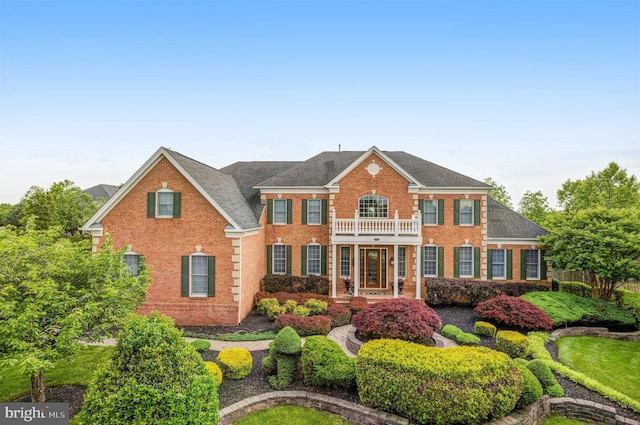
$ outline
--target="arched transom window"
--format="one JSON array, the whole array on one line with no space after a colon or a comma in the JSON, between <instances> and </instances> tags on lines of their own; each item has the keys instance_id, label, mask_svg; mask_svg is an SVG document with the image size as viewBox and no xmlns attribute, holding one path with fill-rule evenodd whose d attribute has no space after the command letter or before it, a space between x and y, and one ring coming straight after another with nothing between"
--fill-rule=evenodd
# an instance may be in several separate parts
<instances>
[{"instance_id":1,"label":"arched transom window","mask_svg":"<svg viewBox=\"0 0 640 425\"><path fill-rule=\"evenodd\" d=\"M359 198L359 216L369 218L388 218L388 200L386 197L379 195L371 194Z\"/></svg>"}]
</instances>

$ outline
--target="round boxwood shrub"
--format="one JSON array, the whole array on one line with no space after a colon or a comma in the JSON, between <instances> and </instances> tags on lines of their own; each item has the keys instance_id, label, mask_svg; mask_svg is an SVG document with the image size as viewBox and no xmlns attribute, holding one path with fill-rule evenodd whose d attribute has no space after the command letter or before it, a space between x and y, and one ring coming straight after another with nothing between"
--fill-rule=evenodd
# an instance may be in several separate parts
<instances>
[{"instance_id":1,"label":"round boxwood shrub","mask_svg":"<svg viewBox=\"0 0 640 425\"><path fill-rule=\"evenodd\" d=\"M250 351L242 348L231 348L220 351L216 359L225 378L232 379L241 379L247 376L251 371L253 363L252 362L252 357Z\"/></svg>"},{"instance_id":2,"label":"round boxwood shrub","mask_svg":"<svg viewBox=\"0 0 640 425\"><path fill-rule=\"evenodd\" d=\"M191 345L195 348L197 352L201 353L205 352L210 349L211 345L210 341L200 339L199 340L195 340L191 342Z\"/></svg>"},{"instance_id":3,"label":"round boxwood shrub","mask_svg":"<svg viewBox=\"0 0 640 425\"><path fill-rule=\"evenodd\" d=\"M477 335L486 336L493 338L496 334L497 330L496 326L488 322L482 321L476 321L474 324L474 331Z\"/></svg>"},{"instance_id":4,"label":"round boxwood shrub","mask_svg":"<svg viewBox=\"0 0 640 425\"><path fill-rule=\"evenodd\" d=\"M441 321L437 313L423 302L415 299L397 298L370 305L366 308L352 317L352 325L357 329L364 340L384 338L390 338L426 344L433 344L432 334L441 327Z\"/></svg>"},{"instance_id":5,"label":"round boxwood shrub","mask_svg":"<svg viewBox=\"0 0 640 425\"><path fill-rule=\"evenodd\" d=\"M338 343L324 336L312 336L307 338L302 349L301 362L303 377L306 384L315 386L349 388L355 384L355 358L348 357Z\"/></svg>"},{"instance_id":6,"label":"round boxwood shrub","mask_svg":"<svg viewBox=\"0 0 640 425\"><path fill-rule=\"evenodd\" d=\"M214 379L214 380L218 386L222 383L223 378L223 374L220 368L216 363L208 361L206 361L205 364L206 369L211 373Z\"/></svg>"},{"instance_id":7,"label":"round boxwood shrub","mask_svg":"<svg viewBox=\"0 0 640 425\"><path fill-rule=\"evenodd\" d=\"M447 338L454 340L458 334L462 332L459 328L451 324L447 324L442 327L440 333Z\"/></svg>"},{"instance_id":8,"label":"round boxwood shrub","mask_svg":"<svg viewBox=\"0 0 640 425\"><path fill-rule=\"evenodd\" d=\"M503 353L483 347L468 347L434 348L398 340L380 339L365 343L360 349L356 362L356 377L360 398L363 403L378 409L398 414L418 423L439 425L458 424L475 424L503 416L513 410L522 392L522 378L512 360Z\"/></svg>"},{"instance_id":9,"label":"round boxwood shrub","mask_svg":"<svg viewBox=\"0 0 640 425\"><path fill-rule=\"evenodd\" d=\"M545 312L530 302L518 297L504 295L500 295L480 303L473 309L478 315L506 325L528 330L548 330L552 328L553 323L551 319L547 316Z\"/></svg>"},{"instance_id":10,"label":"round boxwood shrub","mask_svg":"<svg viewBox=\"0 0 640 425\"><path fill-rule=\"evenodd\" d=\"M498 349L513 358L526 357L529 347L529 340L527 336L515 331L499 331L496 335L496 345Z\"/></svg>"},{"instance_id":11,"label":"round boxwood shrub","mask_svg":"<svg viewBox=\"0 0 640 425\"><path fill-rule=\"evenodd\" d=\"M543 393L543 388L539 381L532 372L528 369L526 365L516 362L516 366L523 378L523 391L516 405L517 410L518 409L524 408L542 397Z\"/></svg>"},{"instance_id":12,"label":"round boxwood shrub","mask_svg":"<svg viewBox=\"0 0 640 425\"><path fill-rule=\"evenodd\" d=\"M543 393L552 397L564 397L564 391L554 376L547 364L545 364L541 359L535 359L528 362L527 367L537 378L542 386Z\"/></svg>"},{"instance_id":13,"label":"round boxwood shrub","mask_svg":"<svg viewBox=\"0 0 640 425\"><path fill-rule=\"evenodd\" d=\"M182 339L181 332L175 328L171 319L153 311L149 317L134 315L124 326L118 337L118 342L111 359L101 366L86 391L83 408L76 418L78 424L100 424L104 425L135 424L151 424L158 425L219 423L217 386L212 375L206 368L202 359L192 346Z\"/></svg>"}]
</instances>

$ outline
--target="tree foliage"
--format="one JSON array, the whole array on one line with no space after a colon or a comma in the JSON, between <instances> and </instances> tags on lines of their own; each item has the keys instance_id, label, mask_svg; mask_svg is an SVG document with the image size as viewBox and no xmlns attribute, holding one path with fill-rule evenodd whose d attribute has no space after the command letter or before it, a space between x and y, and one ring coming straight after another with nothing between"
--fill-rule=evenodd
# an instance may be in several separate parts
<instances>
[{"instance_id":1,"label":"tree foliage","mask_svg":"<svg viewBox=\"0 0 640 425\"><path fill-rule=\"evenodd\" d=\"M142 303L148 283L148 273L143 272L136 278L129 273L122 259L123 253L115 251L110 242L105 243L97 254L92 254L90 242L85 240L75 242L63 237L62 229L55 227L45 230L36 230L32 221L26 229L19 231L13 228L0 228L0 365L11 365L32 378L32 401L44 401L44 386L43 373L69 354L81 349L79 338L97 339L102 335L109 335L113 326L119 325L123 318Z\"/></svg>"},{"instance_id":2,"label":"tree foliage","mask_svg":"<svg viewBox=\"0 0 640 425\"><path fill-rule=\"evenodd\" d=\"M640 208L640 184L634 175L628 175L626 169L622 169L617 163L612 162L604 169L596 173L592 171L585 179L573 181L567 180L557 192L558 203L564 210L579 210L599 207L610 208Z\"/></svg>"},{"instance_id":3,"label":"tree foliage","mask_svg":"<svg viewBox=\"0 0 640 425\"><path fill-rule=\"evenodd\" d=\"M551 209L548 201L541 191L532 192L530 191L526 191L519 203L518 211L521 215L534 222L544 227Z\"/></svg>"},{"instance_id":4,"label":"tree foliage","mask_svg":"<svg viewBox=\"0 0 640 425\"><path fill-rule=\"evenodd\" d=\"M487 193L489 197L499 202L507 207L511 209L513 208L511 198L506 189L505 186L501 185L496 182L490 177L489 177L484 180L484 183L494 187Z\"/></svg>"},{"instance_id":5,"label":"tree foliage","mask_svg":"<svg viewBox=\"0 0 640 425\"><path fill-rule=\"evenodd\" d=\"M609 209L601 207L587 210L570 211L555 215L550 223L550 233L539 238L542 244L548 248L547 259L551 259L555 267L570 271L582 271L587 274L595 296L608 300L616 287L629 278L640 279L640 209Z\"/></svg>"}]
</instances>

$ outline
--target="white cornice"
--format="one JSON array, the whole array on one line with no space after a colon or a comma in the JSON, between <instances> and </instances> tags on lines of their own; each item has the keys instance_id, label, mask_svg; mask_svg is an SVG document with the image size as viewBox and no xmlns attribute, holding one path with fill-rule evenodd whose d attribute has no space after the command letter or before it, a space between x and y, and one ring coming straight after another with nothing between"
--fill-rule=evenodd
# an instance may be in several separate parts
<instances>
[{"instance_id":1,"label":"white cornice","mask_svg":"<svg viewBox=\"0 0 640 425\"><path fill-rule=\"evenodd\" d=\"M331 192L327 188L320 186L309 186L291 187L261 186L257 186L253 188L259 189L261 194L276 194L280 193L285 194L327 194Z\"/></svg>"},{"instance_id":2,"label":"white cornice","mask_svg":"<svg viewBox=\"0 0 640 425\"><path fill-rule=\"evenodd\" d=\"M539 245L537 239L533 239L511 238L487 238L487 244L492 244L515 245Z\"/></svg>"}]
</instances>

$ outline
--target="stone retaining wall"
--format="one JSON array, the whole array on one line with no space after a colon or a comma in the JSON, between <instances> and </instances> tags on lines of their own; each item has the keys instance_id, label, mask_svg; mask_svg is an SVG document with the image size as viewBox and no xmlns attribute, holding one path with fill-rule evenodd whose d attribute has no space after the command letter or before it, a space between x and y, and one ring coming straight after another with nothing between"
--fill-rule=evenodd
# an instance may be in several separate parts
<instances>
[{"instance_id":1,"label":"stone retaining wall","mask_svg":"<svg viewBox=\"0 0 640 425\"><path fill-rule=\"evenodd\" d=\"M601 327L568 327L570 328L558 329L551 333L550 339L554 341L559 338L569 336L593 336L627 341L640 342L640 331L632 332L610 332L607 328Z\"/></svg>"}]
</instances>

